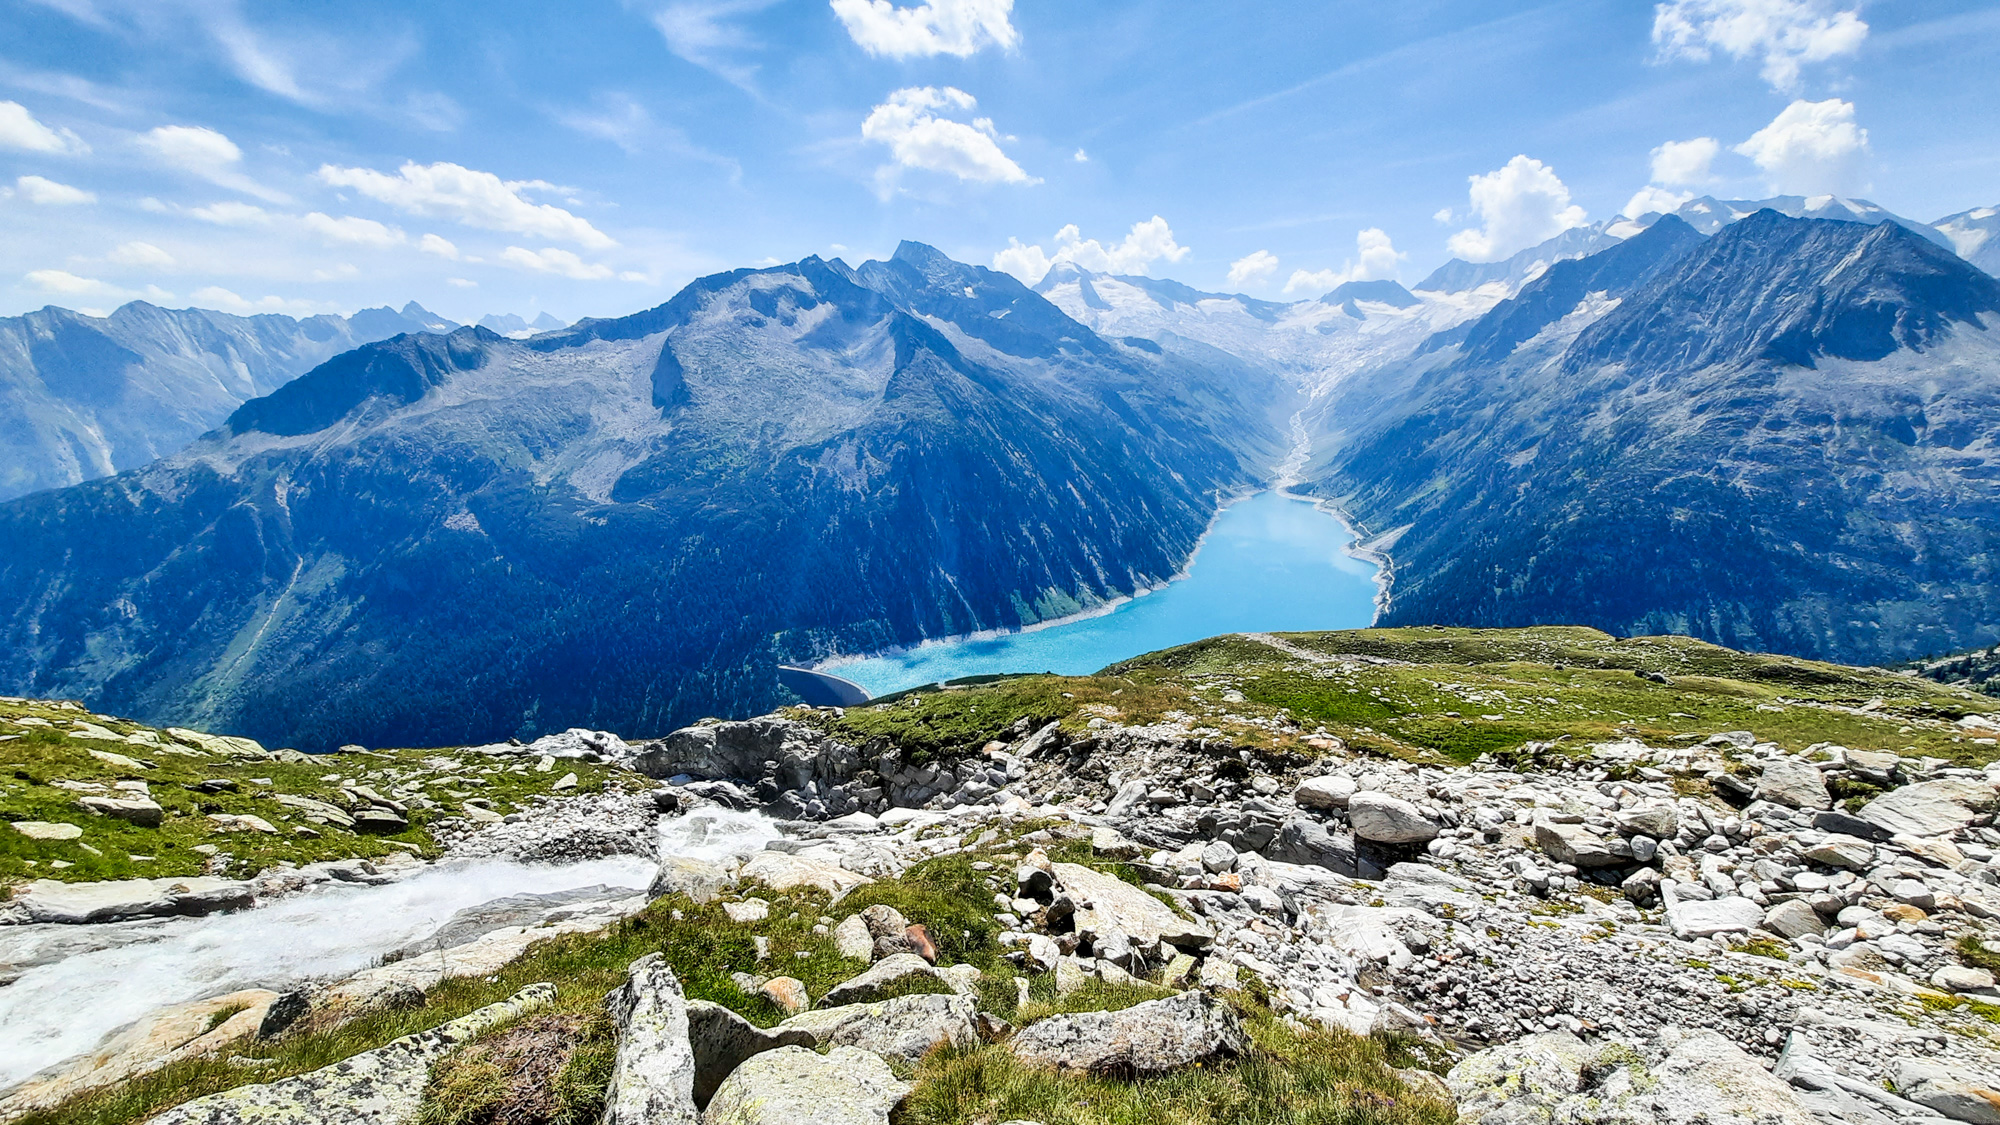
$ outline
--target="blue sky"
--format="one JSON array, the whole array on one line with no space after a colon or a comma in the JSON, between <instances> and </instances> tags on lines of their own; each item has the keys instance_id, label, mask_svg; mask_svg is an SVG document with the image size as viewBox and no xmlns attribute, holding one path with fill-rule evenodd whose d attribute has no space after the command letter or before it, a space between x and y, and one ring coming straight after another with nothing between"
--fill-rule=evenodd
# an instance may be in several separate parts
<instances>
[{"instance_id":1,"label":"blue sky","mask_svg":"<svg viewBox=\"0 0 2000 1125\"><path fill-rule=\"evenodd\" d=\"M1575 0L1538 6L1495 2L1053 3L1041 0L594 0L249 5L225 0L0 0L0 314L55 304L102 311L134 297L238 311L332 312L413 299L461 321L489 312L616 315L657 304L698 274L819 254L861 261L910 238L1030 277L1056 258L1273 298L1313 295L1341 278L1395 276L1412 283L1451 255L1498 257L1564 228L1691 192L1738 198L1834 190L1924 221L2000 199L2000 3L1833 0Z\"/></svg>"}]
</instances>

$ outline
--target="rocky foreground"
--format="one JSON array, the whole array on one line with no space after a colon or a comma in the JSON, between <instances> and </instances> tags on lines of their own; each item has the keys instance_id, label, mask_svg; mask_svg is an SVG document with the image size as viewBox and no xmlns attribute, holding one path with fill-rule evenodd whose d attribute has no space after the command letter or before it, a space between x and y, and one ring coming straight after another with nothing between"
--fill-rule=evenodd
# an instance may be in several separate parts
<instances>
[{"instance_id":1,"label":"rocky foreground","mask_svg":"<svg viewBox=\"0 0 2000 1125\"><path fill-rule=\"evenodd\" d=\"M183 1085L139 1100L169 1122L273 1120L941 1121L1252 1120L1276 1080L1301 1120L1698 1123L2000 1121L2000 866L2000 772L1992 701L1903 677L1666 645L1528 636L1502 651L1385 646L1382 633L1224 639L1082 679L1045 678L927 694L853 711L800 709L746 721L707 723L629 747L633 787L544 802L455 841L465 851L558 855L581 849L645 848L654 809L686 829L756 810L781 819L782 837L716 863L663 855L651 892L470 910L420 954L308 990L217 998L130 1029L90 1061L11 1092L0 1112L61 1121L150 1072ZM1457 765L1448 754L1487 726L1540 726ZM333 1041L368 1048L318 1070ZM1716 714L1750 721L1701 729Z\"/></svg>"}]
</instances>

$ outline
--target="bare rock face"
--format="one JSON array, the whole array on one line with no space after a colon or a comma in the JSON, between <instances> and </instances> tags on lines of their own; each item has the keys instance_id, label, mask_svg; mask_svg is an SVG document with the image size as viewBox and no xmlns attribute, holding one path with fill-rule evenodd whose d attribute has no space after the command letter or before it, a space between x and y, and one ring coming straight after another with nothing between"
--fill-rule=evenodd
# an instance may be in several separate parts
<instances>
[{"instance_id":1,"label":"bare rock face","mask_svg":"<svg viewBox=\"0 0 2000 1125\"><path fill-rule=\"evenodd\" d=\"M1152 1075L1247 1052L1251 1046L1232 1008L1204 992L1188 992L1172 998L1146 1002L1123 1010L1050 1017L1018 1031L1009 1045L1022 1061L1063 1070L1099 1074Z\"/></svg>"},{"instance_id":2,"label":"bare rock face","mask_svg":"<svg viewBox=\"0 0 2000 1125\"><path fill-rule=\"evenodd\" d=\"M882 1057L853 1047L835 1047L823 1057L804 1047L788 1046L757 1055L739 1066L716 1092L702 1120L706 1125L887 1125L890 1113L907 1097L910 1087L896 1078Z\"/></svg>"},{"instance_id":3,"label":"bare rock face","mask_svg":"<svg viewBox=\"0 0 2000 1125\"><path fill-rule=\"evenodd\" d=\"M697 1065L691 1041L687 1001L679 981L660 953L651 954L631 963L626 983L607 997L607 1005L618 1028L618 1051L606 1098L605 1125L691 1125L698 1120L694 1090Z\"/></svg>"},{"instance_id":4,"label":"bare rock face","mask_svg":"<svg viewBox=\"0 0 2000 1125\"><path fill-rule=\"evenodd\" d=\"M687 1003L688 1033L694 1059L693 1097L696 1107L706 1108L723 1081L745 1061L758 1054L788 1046L817 1047L818 1041L807 1031L782 1028L767 1030L759 1028L725 1007L708 1001L694 1000Z\"/></svg>"},{"instance_id":5,"label":"bare rock face","mask_svg":"<svg viewBox=\"0 0 2000 1125\"><path fill-rule=\"evenodd\" d=\"M243 1086L189 1101L150 1119L153 1125L334 1125L405 1121L411 1119L419 1107L432 1062L491 1029L552 1003L557 992L553 984L541 983L527 987L505 1002L487 1006L432 1030L417 1033L311 1072L267 1084Z\"/></svg>"},{"instance_id":6,"label":"bare rock face","mask_svg":"<svg viewBox=\"0 0 2000 1125\"><path fill-rule=\"evenodd\" d=\"M1987 782L1956 778L1947 778L1904 786L1874 799L1860 810L1859 818L1890 834L1901 833L1916 837L1929 837L1954 832L1969 824L1978 810L1991 808L1995 800L1995 787Z\"/></svg>"},{"instance_id":7,"label":"bare rock face","mask_svg":"<svg viewBox=\"0 0 2000 1125\"><path fill-rule=\"evenodd\" d=\"M1073 924L1077 937L1095 942L1117 932L1126 936L1134 949L1149 957L1163 944L1186 949L1206 949L1214 940L1213 932L1206 924L1184 918L1140 888L1081 865L1057 863L1052 868L1060 894L1074 906Z\"/></svg>"}]
</instances>

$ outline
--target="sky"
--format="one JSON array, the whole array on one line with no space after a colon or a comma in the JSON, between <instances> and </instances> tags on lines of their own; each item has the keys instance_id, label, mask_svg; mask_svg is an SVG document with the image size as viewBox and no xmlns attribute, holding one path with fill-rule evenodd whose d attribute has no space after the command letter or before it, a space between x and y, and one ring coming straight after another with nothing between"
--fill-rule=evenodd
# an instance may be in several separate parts
<instances>
[{"instance_id":1,"label":"sky","mask_svg":"<svg viewBox=\"0 0 2000 1125\"><path fill-rule=\"evenodd\" d=\"M1925 222L2000 199L2000 6L1959 0L1574 0L1538 5L1491 0L1252 0L1220 5L1032 0L637 0L238 3L234 0L0 0L0 315L57 305L100 314L128 300L298 316L414 300L460 322L491 313L615 316L660 304L698 275L807 257L884 258L905 238L1033 281L1058 260L1272 299L1313 297L1343 280L1393 278L1412 284L1450 257L1495 260L1568 228L1689 198L1841 193Z\"/></svg>"}]
</instances>

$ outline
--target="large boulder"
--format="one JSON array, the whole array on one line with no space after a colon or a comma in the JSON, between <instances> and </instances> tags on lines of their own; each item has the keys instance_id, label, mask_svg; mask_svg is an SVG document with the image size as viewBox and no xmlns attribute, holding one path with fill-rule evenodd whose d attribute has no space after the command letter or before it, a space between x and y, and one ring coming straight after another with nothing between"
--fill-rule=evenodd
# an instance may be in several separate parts
<instances>
[{"instance_id":1,"label":"large boulder","mask_svg":"<svg viewBox=\"0 0 2000 1125\"><path fill-rule=\"evenodd\" d=\"M1963 778L1945 778L1905 786L1873 799L1859 811L1860 818L1888 834L1906 834L1917 837L1945 835L1965 827L1978 812L1992 808L1996 791L1991 783Z\"/></svg>"},{"instance_id":2,"label":"large boulder","mask_svg":"<svg viewBox=\"0 0 2000 1125\"><path fill-rule=\"evenodd\" d=\"M1284 821L1272 842L1263 852L1269 859L1279 862L1320 867L1351 878L1364 876L1354 841L1350 837L1333 835L1321 823L1302 817L1295 817Z\"/></svg>"},{"instance_id":3,"label":"large boulder","mask_svg":"<svg viewBox=\"0 0 2000 1125\"><path fill-rule=\"evenodd\" d=\"M1820 770L1811 763L1792 757L1781 757L1768 760L1754 792L1755 799L1774 802L1795 808L1818 810L1831 806L1831 797Z\"/></svg>"},{"instance_id":4,"label":"large boulder","mask_svg":"<svg viewBox=\"0 0 2000 1125\"><path fill-rule=\"evenodd\" d=\"M1670 1028L1660 1037L1671 1053L1650 1071L1635 1053L1617 1044L1588 1045L1567 1032L1539 1034L1469 1055L1450 1071L1447 1080L1458 1103L1460 1125L1512 1125L1556 1121L1571 1125L1816 1125L1817 1120L1784 1083L1720 1034L1704 1030L1688 1036Z\"/></svg>"},{"instance_id":5,"label":"large boulder","mask_svg":"<svg viewBox=\"0 0 2000 1125\"><path fill-rule=\"evenodd\" d=\"M691 1043L687 1002L680 982L661 954L652 952L629 965L627 981L607 997L607 1007L618 1028L618 1046L601 1125L691 1125L699 1119L694 1094L696 1063Z\"/></svg>"},{"instance_id":6,"label":"large boulder","mask_svg":"<svg viewBox=\"0 0 2000 1125\"><path fill-rule=\"evenodd\" d=\"M1678 811L1672 803L1664 801L1653 801L1617 812L1613 818L1619 830L1628 835L1643 835L1656 840L1672 840L1679 832L1679 820Z\"/></svg>"},{"instance_id":7,"label":"large boulder","mask_svg":"<svg viewBox=\"0 0 2000 1125\"><path fill-rule=\"evenodd\" d=\"M505 1002L490 1005L434 1029L413 1034L314 1071L270 1083L243 1086L191 1100L149 1119L148 1125L245 1125L252 1122L348 1123L409 1121L418 1110L433 1061L495 1028L548 1005L556 996L555 985L541 982L524 989Z\"/></svg>"},{"instance_id":8,"label":"large boulder","mask_svg":"<svg viewBox=\"0 0 2000 1125\"><path fill-rule=\"evenodd\" d=\"M967 1048L977 1043L977 1002L973 997L960 995L907 995L875 1003L856 1003L804 1013L785 1020L776 1030L781 1034L805 1036L810 1047L847 1046L863 1049L900 1064L914 1066L928 1050L941 1043Z\"/></svg>"},{"instance_id":9,"label":"large boulder","mask_svg":"<svg viewBox=\"0 0 2000 1125\"><path fill-rule=\"evenodd\" d=\"M1214 942L1213 931L1205 924L1185 918L1146 891L1116 878L1077 864L1059 863L1051 865L1060 898L1067 898L1074 911L1071 924L1079 939L1094 943L1119 933L1129 940L1133 949L1145 956L1154 956L1163 944L1190 951L1204 949Z\"/></svg>"},{"instance_id":10,"label":"large boulder","mask_svg":"<svg viewBox=\"0 0 2000 1125\"><path fill-rule=\"evenodd\" d=\"M702 1119L705 1125L886 1125L890 1114L907 1096L911 1087L899 1081L881 1057L853 1047L836 1047L823 1056L803 1047L789 1046L759 1054L745 1062L721 1084Z\"/></svg>"},{"instance_id":11,"label":"large boulder","mask_svg":"<svg viewBox=\"0 0 2000 1125\"><path fill-rule=\"evenodd\" d=\"M1954 1120L1982 1125L2000 1125L2000 1088L1982 1078L1960 1072L1948 1065L1928 1060L1905 1059L1897 1063L1894 1078L1897 1090L1903 1097Z\"/></svg>"},{"instance_id":12,"label":"large boulder","mask_svg":"<svg viewBox=\"0 0 2000 1125\"><path fill-rule=\"evenodd\" d=\"M1298 807L1319 810L1327 810L1347 807L1350 800L1357 790L1356 782L1351 778L1340 775L1328 775L1304 780L1294 789L1293 798Z\"/></svg>"},{"instance_id":13,"label":"large boulder","mask_svg":"<svg viewBox=\"0 0 2000 1125\"><path fill-rule=\"evenodd\" d=\"M252 905L255 890L249 883L203 876L181 878L119 880L87 883L64 883L52 880L37 880L18 893L18 899L31 921L70 924L94 923L133 918L173 915L202 915Z\"/></svg>"},{"instance_id":14,"label":"large boulder","mask_svg":"<svg viewBox=\"0 0 2000 1125\"><path fill-rule=\"evenodd\" d=\"M159 828L164 820L164 809L148 796L135 795L130 797L118 798L99 796L86 796L79 799L77 803L86 810L95 814L125 821L141 827Z\"/></svg>"},{"instance_id":15,"label":"large boulder","mask_svg":"<svg viewBox=\"0 0 2000 1125\"><path fill-rule=\"evenodd\" d=\"M1119 1011L1083 1013L1050 1017L1019 1030L1009 1042L1009 1048L1024 1062L1066 1071L1125 1076L1154 1075L1247 1052L1250 1044L1232 1008L1204 992L1187 992L1171 998L1146 1002Z\"/></svg>"},{"instance_id":16,"label":"large boulder","mask_svg":"<svg viewBox=\"0 0 2000 1125\"><path fill-rule=\"evenodd\" d=\"M756 1055L785 1046L817 1047L819 1043L809 1031L780 1028L768 1030L759 1028L729 1009L709 1001L693 1000L687 1002L688 1036L694 1059L693 1099L697 1108L705 1108L723 1081L745 1061Z\"/></svg>"},{"instance_id":17,"label":"large boulder","mask_svg":"<svg viewBox=\"0 0 2000 1125\"><path fill-rule=\"evenodd\" d=\"M1349 822L1355 837L1385 844L1425 843L1439 835L1439 826L1431 820L1414 804L1376 791L1362 791L1351 795L1347 806Z\"/></svg>"},{"instance_id":18,"label":"large boulder","mask_svg":"<svg viewBox=\"0 0 2000 1125\"><path fill-rule=\"evenodd\" d=\"M1612 851L1607 840L1580 824L1556 823L1544 820L1535 824L1536 843L1555 863L1568 863L1580 868L1609 866L1626 861L1629 857L1621 857Z\"/></svg>"}]
</instances>

